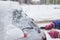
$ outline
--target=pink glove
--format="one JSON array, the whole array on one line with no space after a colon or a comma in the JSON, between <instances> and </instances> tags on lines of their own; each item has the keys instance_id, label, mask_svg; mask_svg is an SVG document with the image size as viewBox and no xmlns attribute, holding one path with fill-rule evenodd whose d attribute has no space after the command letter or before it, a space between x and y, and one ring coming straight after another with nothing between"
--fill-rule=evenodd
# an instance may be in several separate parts
<instances>
[{"instance_id":1,"label":"pink glove","mask_svg":"<svg viewBox=\"0 0 60 40\"><path fill-rule=\"evenodd\" d=\"M45 26L46 31L47 30L49 30L53 28L54 27L54 23L51 23Z\"/></svg>"},{"instance_id":2,"label":"pink glove","mask_svg":"<svg viewBox=\"0 0 60 40\"><path fill-rule=\"evenodd\" d=\"M58 31L52 30L49 32L48 32L51 37L54 38L58 38L58 34L59 36L60 34Z\"/></svg>"}]
</instances>

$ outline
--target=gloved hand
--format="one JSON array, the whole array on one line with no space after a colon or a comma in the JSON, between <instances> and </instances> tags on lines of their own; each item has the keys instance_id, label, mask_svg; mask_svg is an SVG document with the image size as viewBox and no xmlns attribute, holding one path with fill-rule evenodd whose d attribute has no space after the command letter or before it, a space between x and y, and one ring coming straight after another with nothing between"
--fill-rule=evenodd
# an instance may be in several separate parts
<instances>
[{"instance_id":1,"label":"gloved hand","mask_svg":"<svg viewBox=\"0 0 60 40\"><path fill-rule=\"evenodd\" d=\"M47 30L51 30L50 29L54 28L54 23L51 23L45 26L46 31Z\"/></svg>"},{"instance_id":2,"label":"gloved hand","mask_svg":"<svg viewBox=\"0 0 60 40\"><path fill-rule=\"evenodd\" d=\"M60 37L60 33L59 32L55 30L50 30L52 31L48 32L52 39L53 38L59 38Z\"/></svg>"}]
</instances>

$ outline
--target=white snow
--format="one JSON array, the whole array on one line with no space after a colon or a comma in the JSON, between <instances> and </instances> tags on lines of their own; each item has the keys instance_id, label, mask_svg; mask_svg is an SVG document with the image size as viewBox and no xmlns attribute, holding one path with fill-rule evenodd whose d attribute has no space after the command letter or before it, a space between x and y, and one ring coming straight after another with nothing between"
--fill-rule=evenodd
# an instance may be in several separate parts
<instances>
[{"instance_id":1,"label":"white snow","mask_svg":"<svg viewBox=\"0 0 60 40\"><path fill-rule=\"evenodd\" d=\"M32 18L36 21L49 19L60 19L60 5L21 5L23 9L28 15L28 16Z\"/></svg>"},{"instance_id":2,"label":"white snow","mask_svg":"<svg viewBox=\"0 0 60 40\"><path fill-rule=\"evenodd\" d=\"M13 25L12 24L12 13L14 10L15 9L20 9L20 7L18 3L19 2L15 2L5 1L0 1L0 40L14 40L18 38L22 38L24 35L22 31L23 30L21 30L17 27ZM18 5L15 5L16 4ZM1 26L2 26L2 27L1 28Z\"/></svg>"},{"instance_id":3,"label":"white snow","mask_svg":"<svg viewBox=\"0 0 60 40\"><path fill-rule=\"evenodd\" d=\"M0 40L3 40L2 36L3 34L2 34L3 33L3 29L5 33L5 36L10 36L11 37L11 39L9 38L10 40L16 39L16 38L23 37L23 32L19 28L14 27L13 25L10 25L11 24L11 20L13 19L11 17L12 16L12 12L14 9L18 9L18 10L22 8L24 10L24 12L26 12L29 17L33 18L34 20L43 20L44 19L45 20L45 19L59 19L60 18L60 5L19 5L19 3L18 2L11 2L9 1L9 2L7 1L6 2L4 1L2 2L2 1L0 1L0 21L1 23L0 24L2 24L2 25L0 25L0 30L1 32L0 32L1 34L0 34L1 36L0 36ZM57 9L54 8L59 7ZM10 29L12 27L13 29ZM18 36L18 35L21 35L21 36ZM3 26L2 28L1 26ZM8 26L10 26L8 27ZM4 29L4 28L6 28ZM6 30L6 29L8 29ZM9 32L7 33L7 32ZM2 30L2 31L1 30ZM12 30L12 31L11 30ZM19 31L20 30L20 31ZM15 34L16 33L16 34ZM7 40L8 40L8 39Z\"/></svg>"}]
</instances>

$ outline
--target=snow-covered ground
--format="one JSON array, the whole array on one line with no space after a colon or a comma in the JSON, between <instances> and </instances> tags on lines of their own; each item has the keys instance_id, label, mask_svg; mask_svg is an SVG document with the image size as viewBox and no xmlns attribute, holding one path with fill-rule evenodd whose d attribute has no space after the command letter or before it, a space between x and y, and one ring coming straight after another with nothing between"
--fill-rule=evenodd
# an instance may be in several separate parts
<instances>
[{"instance_id":1,"label":"snow-covered ground","mask_svg":"<svg viewBox=\"0 0 60 40\"><path fill-rule=\"evenodd\" d=\"M16 25L13 25L12 21L13 22L13 13L15 17L17 16L19 17L19 15L22 13L19 13L21 11L21 7L20 6L19 3L16 2L10 2L10 1L0 1L0 12L1 14L0 14L0 40L16 40L25 36L24 35L23 33L22 30L20 30L22 27L26 27L24 25L28 24L29 25L31 22L32 24L30 25L30 28L33 25L34 26L33 23L30 21L30 23L28 24L26 21L26 20L29 21L29 19L26 19L25 22L26 24L23 25L24 22L24 19L22 18L21 19L23 19L21 22L21 25L23 25L22 27L20 26L21 28L17 27ZM30 35L30 37L27 40L35 40L36 39L36 40L39 40L39 39L42 40L41 32L40 34L38 32L33 29L33 30L32 29L29 35ZM16 12L14 12L15 10L19 10L17 11L17 15L15 14ZM26 18L24 14L24 17ZM33 34L33 36L31 36ZM38 30L38 29L35 29ZM31 38L31 37L33 37ZM18 15L19 14L19 15ZM22 17L23 17L23 16ZM28 18L28 17L27 17ZM17 22L16 22L17 23ZM23 23L22 22L23 22ZM19 25L20 25L20 24ZM35 26L36 27L36 26ZM40 31L40 30L39 30ZM40 35L40 36L39 36ZM41 37L40 37L41 36Z\"/></svg>"},{"instance_id":2,"label":"snow-covered ground","mask_svg":"<svg viewBox=\"0 0 60 40\"><path fill-rule=\"evenodd\" d=\"M8 33L9 34L9 32L8 31L10 30L11 32L12 28L17 28L12 31L13 32L13 34L11 34L11 36L14 34L15 36L16 34L14 34L14 33L16 33L17 31L14 30L17 30L18 28L15 27L13 25L11 25L12 22L11 21L12 21L12 12L13 12L13 10L17 9L20 10L22 7L23 10L28 16L34 19L34 20L43 20L43 19L45 20L45 19L58 19L60 17L60 5L20 5L18 2L11 2L10 1L8 2L7 0L6 2L3 1L4 2L0 1L0 40L5 40L2 38L4 36L3 34L4 34L5 31L7 31ZM15 38L20 37L20 36L16 36ZM21 32L21 34L20 35L22 35L23 36L23 33ZM6 28L7 30L3 29ZM19 34L19 32L17 34ZM4 26L2 27L2 26ZM3 30L1 31L1 30ZM10 25L10 26L9 26ZM10 27L11 26L11 27ZM13 32L14 31L14 32ZM2 33L3 33L3 34ZM2 36L3 35L3 36ZM6 36L6 35L5 35ZM8 36L9 36L9 35Z\"/></svg>"},{"instance_id":3,"label":"snow-covered ground","mask_svg":"<svg viewBox=\"0 0 60 40\"><path fill-rule=\"evenodd\" d=\"M0 40L13 40L17 38L23 37L24 35L22 31L18 28L13 25L12 24L12 14L15 9L20 9L20 7L18 3L16 2L12 3L14 2L6 1L7 2L3 1L0 1ZM18 5L13 5L16 4ZM16 6L17 6L17 7L16 8ZM14 36L13 37L13 35L14 35Z\"/></svg>"}]
</instances>

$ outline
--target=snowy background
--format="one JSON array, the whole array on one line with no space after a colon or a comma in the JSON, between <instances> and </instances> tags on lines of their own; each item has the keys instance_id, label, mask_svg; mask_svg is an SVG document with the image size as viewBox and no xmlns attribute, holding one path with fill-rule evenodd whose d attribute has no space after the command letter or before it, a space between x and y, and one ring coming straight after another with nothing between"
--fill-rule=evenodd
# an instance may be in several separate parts
<instances>
[{"instance_id":1,"label":"snowy background","mask_svg":"<svg viewBox=\"0 0 60 40\"><path fill-rule=\"evenodd\" d=\"M9 36L12 36L13 34L16 36L14 38L21 37L15 34L14 34L14 32L16 33L17 32L18 35L18 32L14 30L21 30L16 27L12 25L12 12L13 12L13 10L17 9L20 10L20 9L23 9L23 10L29 17L33 18L34 20L59 19L60 18L60 5L20 5L18 2L15 2L13 3L13 2L9 2L7 1L7 2L2 2L0 1L0 40L3 40L3 38L2 38L4 36L3 34L4 34L4 32L8 31L7 32L5 36L8 34ZM21 35L23 36L23 33L21 32L22 34L19 33ZM13 31L10 30L14 29ZM11 31L10 33L8 32ZM5 27L6 29L4 29ZM15 27L16 29L14 29ZM19 31L20 32L20 31ZM12 33L11 32L12 32ZM3 33L3 34L2 33ZM10 33L11 33L11 34ZM8 39L7 40L8 40Z\"/></svg>"},{"instance_id":2,"label":"snowy background","mask_svg":"<svg viewBox=\"0 0 60 40\"><path fill-rule=\"evenodd\" d=\"M49 19L60 19L60 5L23 5L22 7L23 9L28 15L29 16L35 20L36 21Z\"/></svg>"}]
</instances>

